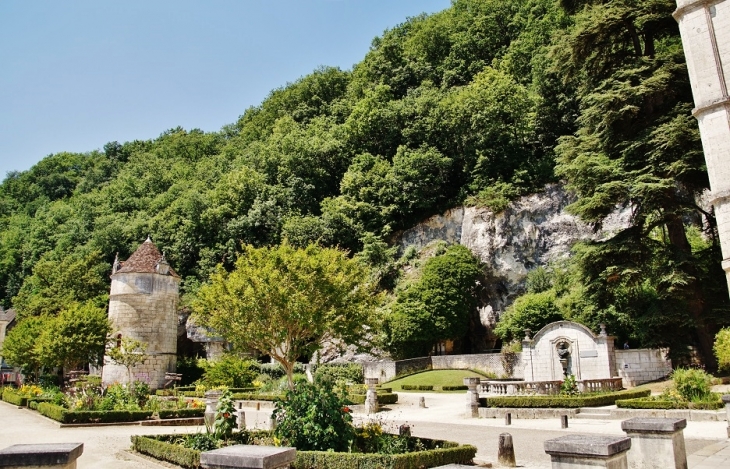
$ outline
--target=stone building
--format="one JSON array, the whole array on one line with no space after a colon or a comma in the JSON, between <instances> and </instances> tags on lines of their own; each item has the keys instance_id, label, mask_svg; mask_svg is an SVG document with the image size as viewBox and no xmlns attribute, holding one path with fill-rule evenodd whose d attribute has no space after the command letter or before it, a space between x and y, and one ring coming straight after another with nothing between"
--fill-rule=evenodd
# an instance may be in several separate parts
<instances>
[{"instance_id":1,"label":"stone building","mask_svg":"<svg viewBox=\"0 0 730 469\"><path fill-rule=\"evenodd\" d=\"M698 120L711 188L711 200L715 210L723 257L722 266L726 273L730 287L730 95L728 91L730 87L730 0L677 0L677 8L673 17L678 21L691 82L695 106L693 114Z\"/></svg>"},{"instance_id":2,"label":"stone building","mask_svg":"<svg viewBox=\"0 0 730 469\"><path fill-rule=\"evenodd\" d=\"M125 262L115 261L112 272L109 306L109 318L112 323L113 336L117 341L110 346L119 346L124 338L131 338L147 344L148 360L132 369L132 379L148 382L152 389L161 388L165 382L164 377L166 372L174 372L176 365L179 287L180 278L149 238ZM113 363L105 356L102 378L104 385L129 381L127 368Z\"/></svg>"}]
</instances>

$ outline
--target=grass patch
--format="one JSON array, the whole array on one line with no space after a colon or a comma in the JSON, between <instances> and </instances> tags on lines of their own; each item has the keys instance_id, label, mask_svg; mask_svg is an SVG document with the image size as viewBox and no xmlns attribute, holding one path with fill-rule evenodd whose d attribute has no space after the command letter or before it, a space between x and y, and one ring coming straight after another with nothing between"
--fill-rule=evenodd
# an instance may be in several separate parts
<instances>
[{"instance_id":1,"label":"grass patch","mask_svg":"<svg viewBox=\"0 0 730 469\"><path fill-rule=\"evenodd\" d=\"M387 386L393 389L394 392L409 391L403 387L414 389L421 389L421 392L425 390L423 387L433 386L433 392L465 392L460 390L450 391L441 391L442 387L463 386L463 378L470 377L485 377L477 372L469 370L430 370L396 379L388 382Z\"/></svg>"}]
</instances>

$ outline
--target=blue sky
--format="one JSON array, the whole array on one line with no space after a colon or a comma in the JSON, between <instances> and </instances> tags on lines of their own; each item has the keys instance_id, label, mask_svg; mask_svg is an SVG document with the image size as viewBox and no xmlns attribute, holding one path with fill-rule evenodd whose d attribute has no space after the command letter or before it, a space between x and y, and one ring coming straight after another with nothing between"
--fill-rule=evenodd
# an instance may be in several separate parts
<instances>
[{"instance_id":1,"label":"blue sky","mask_svg":"<svg viewBox=\"0 0 730 469\"><path fill-rule=\"evenodd\" d=\"M83 152L101 148L107 142L155 138L164 130L178 126L214 131L236 120L250 106L259 104L270 91L311 72L321 64L349 69L364 57L373 38L411 16L443 10L450 6L450 0L128 0L113 2L106 0L70 0L63 2L28 0L1 0L0 5L0 180L10 170L25 170L49 154L64 151Z\"/></svg>"}]
</instances>

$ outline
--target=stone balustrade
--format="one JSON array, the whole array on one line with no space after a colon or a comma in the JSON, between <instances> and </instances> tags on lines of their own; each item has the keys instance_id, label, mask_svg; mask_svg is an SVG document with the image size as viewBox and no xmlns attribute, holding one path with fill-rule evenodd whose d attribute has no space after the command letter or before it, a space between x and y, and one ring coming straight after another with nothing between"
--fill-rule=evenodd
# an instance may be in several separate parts
<instances>
[{"instance_id":1,"label":"stone balustrade","mask_svg":"<svg viewBox=\"0 0 730 469\"><path fill-rule=\"evenodd\" d=\"M601 379L583 380L577 382L579 392L584 393L598 392L617 391L623 388L623 379L619 377L617 378Z\"/></svg>"},{"instance_id":2,"label":"stone balustrade","mask_svg":"<svg viewBox=\"0 0 730 469\"><path fill-rule=\"evenodd\" d=\"M529 395L533 394L548 395L559 394L562 383L562 381L498 381L482 380L479 387L479 392L494 395ZM595 392L616 391L622 389L622 378L609 378L607 379L597 379L577 381L577 385L580 392L588 393Z\"/></svg>"}]
</instances>

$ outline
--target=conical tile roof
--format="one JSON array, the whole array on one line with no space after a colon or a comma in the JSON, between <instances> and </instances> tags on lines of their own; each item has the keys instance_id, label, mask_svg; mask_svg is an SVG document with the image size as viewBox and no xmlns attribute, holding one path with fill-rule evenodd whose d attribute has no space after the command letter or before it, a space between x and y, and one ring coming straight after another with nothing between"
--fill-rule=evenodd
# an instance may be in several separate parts
<instances>
[{"instance_id":1,"label":"conical tile roof","mask_svg":"<svg viewBox=\"0 0 730 469\"><path fill-rule=\"evenodd\" d=\"M117 273L157 273L157 266L164 257L153 243L149 237L146 241L125 261L119 263L120 267L113 272L113 275ZM180 278L179 276L170 266L169 271L169 275Z\"/></svg>"}]
</instances>

